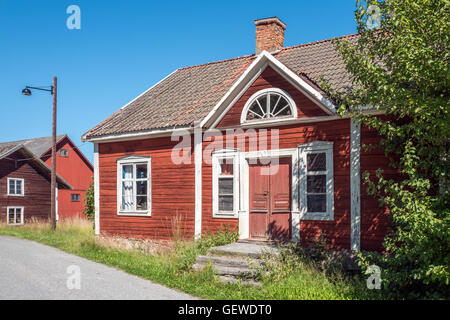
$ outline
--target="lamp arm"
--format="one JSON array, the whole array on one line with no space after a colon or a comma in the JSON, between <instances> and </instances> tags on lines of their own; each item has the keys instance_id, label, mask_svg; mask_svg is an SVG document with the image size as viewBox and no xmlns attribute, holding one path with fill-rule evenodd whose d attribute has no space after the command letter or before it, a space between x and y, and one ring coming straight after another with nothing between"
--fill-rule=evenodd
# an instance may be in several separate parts
<instances>
[{"instance_id":1,"label":"lamp arm","mask_svg":"<svg viewBox=\"0 0 450 320\"><path fill-rule=\"evenodd\" d=\"M26 88L31 89L39 90L44 91L53 92L53 86L50 86L50 89L47 89L43 87L38 87L26 86Z\"/></svg>"}]
</instances>

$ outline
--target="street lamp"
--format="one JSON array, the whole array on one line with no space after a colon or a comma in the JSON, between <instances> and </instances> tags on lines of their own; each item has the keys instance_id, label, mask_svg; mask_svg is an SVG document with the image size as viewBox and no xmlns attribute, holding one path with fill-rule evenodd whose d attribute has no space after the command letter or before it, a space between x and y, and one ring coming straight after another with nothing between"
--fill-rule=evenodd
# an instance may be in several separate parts
<instances>
[{"instance_id":1,"label":"street lamp","mask_svg":"<svg viewBox=\"0 0 450 320\"><path fill-rule=\"evenodd\" d=\"M47 91L51 93L53 97L53 111L52 134L52 159L51 182L51 221L52 229L55 230L56 228L56 128L57 94L57 79L56 75L53 79L53 85L49 87L36 87L26 86L22 91L23 95L29 96L33 93L30 89L45 91Z\"/></svg>"}]
</instances>

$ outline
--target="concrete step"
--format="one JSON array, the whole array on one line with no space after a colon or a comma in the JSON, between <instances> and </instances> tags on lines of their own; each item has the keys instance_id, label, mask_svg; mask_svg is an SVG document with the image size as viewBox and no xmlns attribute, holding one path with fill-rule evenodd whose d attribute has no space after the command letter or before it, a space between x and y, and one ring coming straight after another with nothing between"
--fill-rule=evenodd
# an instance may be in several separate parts
<instances>
[{"instance_id":1,"label":"concrete step","mask_svg":"<svg viewBox=\"0 0 450 320\"><path fill-rule=\"evenodd\" d=\"M250 274L250 272L249 268L245 267L233 267L229 266L213 265L213 267L215 274L219 275L238 276L245 276ZM194 270L198 271L203 269L206 265L207 264L199 264L197 263L193 265L193 270Z\"/></svg>"},{"instance_id":2,"label":"concrete step","mask_svg":"<svg viewBox=\"0 0 450 320\"><path fill-rule=\"evenodd\" d=\"M258 259L251 259L247 257L230 256L222 255L204 255L202 256L198 256L196 260L196 264L205 265L210 263L216 266L235 267L247 267L252 266L261 265L262 261Z\"/></svg>"},{"instance_id":3,"label":"concrete step","mask_svg":"<svg viewBox=\"0 0 450 320\"><path fill-rule=\"evenodd\" d=\"M277 245L273 244L262 244L242 242L240 243L235 243L227 245L210 248L208 251L209 254L212 255L235 256L255 258L261 258L264 252L270 251L276 254L278 253Z\"/></svg>"}]
</instances>

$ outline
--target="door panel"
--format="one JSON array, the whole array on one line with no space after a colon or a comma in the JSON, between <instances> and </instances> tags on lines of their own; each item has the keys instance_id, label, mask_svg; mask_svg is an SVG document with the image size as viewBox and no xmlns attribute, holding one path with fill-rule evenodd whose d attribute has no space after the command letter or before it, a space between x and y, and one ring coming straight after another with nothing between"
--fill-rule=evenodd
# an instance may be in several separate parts
<instances>
[{"instance_id":1,"label":"door panel","mask_svg":"<svg viewBox=\"0 0 450 320\"><path fill-rule=\"evenodd\" d=\"M277 240L290 239L291 229L290 225L291 207L291 158L281 158L278 165L271 165L270 188L270 193L271 197L270 202L271 205L269 225L269 233L272 239Z\"/></svg>"},{"instance_id":2,"label":"door panel","mask_svg":"<svg viewBox=\"0 0 450 320\"><path fill-rule=\"evenodd\" d=\"M279 159L279 164L275 164L263 165L259 163L249 166L250 190L250 237L255 238L290 239L290 217L291 191L290 189L291 183L290 179L291 175L291 159ZM270 175L264 174L270 171Z\"/></svg>"},{"instance_id":3,"label":"door panel","mask_svg":"<svg viewBox=\"0 0 450 320\"><path fill-rule=\"evenodd\" d=\"M253 238L264 238L268 236L268 216L270 207L269 196L269 177L271 176L261 174L261 170L265 167L268 171L268 165L264 166L257 164L249 166L250 188L250 236Z\"/></svg>"}]
</instances>

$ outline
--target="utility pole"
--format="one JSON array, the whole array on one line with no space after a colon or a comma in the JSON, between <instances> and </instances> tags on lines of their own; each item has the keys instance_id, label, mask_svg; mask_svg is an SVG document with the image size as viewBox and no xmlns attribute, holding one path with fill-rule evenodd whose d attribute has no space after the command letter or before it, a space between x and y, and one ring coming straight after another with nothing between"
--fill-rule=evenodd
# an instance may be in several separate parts
<instances>
[{"instance_id":1,"label":"utility pole","mask_svg":"<svg viewBox=\"0 0 450 320\"><path fill-rule=\"evenodd\" d=\"M57 113L57 78L55 75L53 78L53 84L50 88L48 87L35 87L27 86L22 90L22 94L28 96L32 95L31 89L33 89L50 92L53 97L53 103L52 134L52 151L51 155L52 159L51 178L51 210L50 215L52 231L56 229L56 135Z\"/></svg>"},{"instance_id":2,"label":"utility pole","mask_svg":"<svg viewBox=\"0 0 450 320\"><path fill-rule=\"evenodd\" d=\"M52 93L53 97L53 109L52 132L52 161L51 182L51 221L52 229L55 230L56 228L56 135L57 113L57 78L56 75L53 79Z\"/></svg>"}]
</instances>

